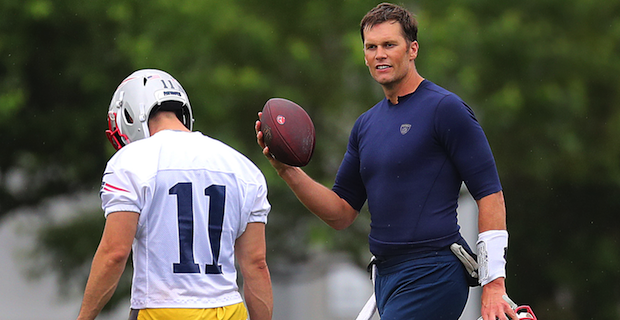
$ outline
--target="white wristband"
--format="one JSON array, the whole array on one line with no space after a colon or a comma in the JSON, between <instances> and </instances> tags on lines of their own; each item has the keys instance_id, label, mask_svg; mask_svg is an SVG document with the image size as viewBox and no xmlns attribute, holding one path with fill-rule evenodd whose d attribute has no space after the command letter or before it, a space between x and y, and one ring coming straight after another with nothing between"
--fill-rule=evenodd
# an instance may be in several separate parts
<instances>
[{"instance_id":1,"label":"white wristband","mask_svg":"<svg viewBox=\"0 0 620 320\"><path fill-rule=\"evenodd\" d=\"M505 269L506 261L505 257L508 244L508 232L505 230L489 230L479 234L477 243L479 275L479 283L483 286L496 279L502 277L506 277L506 273Z\"/></svg>"}]
</instances>

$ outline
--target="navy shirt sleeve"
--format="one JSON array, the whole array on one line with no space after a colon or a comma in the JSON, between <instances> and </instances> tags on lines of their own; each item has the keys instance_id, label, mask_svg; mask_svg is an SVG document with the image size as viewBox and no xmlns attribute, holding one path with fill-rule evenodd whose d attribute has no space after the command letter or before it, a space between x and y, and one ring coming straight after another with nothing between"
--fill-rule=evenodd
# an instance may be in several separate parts
<instances>
[{"instance_id":1,"label":"navy shirt sleeve","mask_svg":"<svg viewBox=\"0 0 620 320\"><path fill-rule=\"evenodd\" d=\"M471 108L455 95L447 95L438 105L435 116L435 125L439 139L472 195L477 200L501 190L501 186L495 162L487 139Z\"/></svg>"},{"instance_id":2,"label":"navy shirt sleeve","mask_svg":"<svg viewBox=\"0 0 620 320\"><path fill-rule=\"evenodd\" d=\"M350 135L346 153L340 166L332 190L338 194L342 198L350 204L353 208L359 212L363 206L367 198L366 190L360 174L360 162L358 146L358 133L360 125L361 117L355 123Z\"/></svg>"}]
</instances>

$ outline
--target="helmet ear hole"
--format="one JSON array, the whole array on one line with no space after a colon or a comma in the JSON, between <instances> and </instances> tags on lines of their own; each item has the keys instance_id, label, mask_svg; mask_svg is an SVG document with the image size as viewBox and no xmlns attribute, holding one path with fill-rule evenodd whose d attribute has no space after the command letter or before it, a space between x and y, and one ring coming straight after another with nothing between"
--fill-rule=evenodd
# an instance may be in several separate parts
<instances>
[{"instance_id":1,"label":"helmet ear hole","mask_svg":"<svg viewBox=\"0 0 620 320\"><path fill-rule=\"evenodd\" d=\"M125 121L129 124L133 124L133 118L129 112L127 108L125 108L124 111L124 115Z\"/></svg>"}]
</instances>

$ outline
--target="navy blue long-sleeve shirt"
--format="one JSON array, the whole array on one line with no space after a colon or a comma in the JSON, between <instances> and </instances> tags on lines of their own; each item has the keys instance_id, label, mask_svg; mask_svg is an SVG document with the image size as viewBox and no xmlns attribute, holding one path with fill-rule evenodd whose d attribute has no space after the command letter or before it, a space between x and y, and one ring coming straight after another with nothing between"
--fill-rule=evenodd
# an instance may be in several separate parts
<instances>
[{"instance_id":1,"label":"navy blue long-sleeve shirt","mask_svg":"<svg viewBox=\"0 0 620 320\"><path fill-rule=\"evenodd\" d=\"M367 199L371 218L371 231L369 237L370 252L378 256L388 256L437 249L450 245L460 237L456 211L461 183L464 181L475 200L502 190L492 153L487 139L472 110L459 97L425 79L414 92L399 99L399 103L395 106L386 98L358 118L351 132L347 151L337 174L333 190L359 212Z\"/></svg>"}]
</instances>

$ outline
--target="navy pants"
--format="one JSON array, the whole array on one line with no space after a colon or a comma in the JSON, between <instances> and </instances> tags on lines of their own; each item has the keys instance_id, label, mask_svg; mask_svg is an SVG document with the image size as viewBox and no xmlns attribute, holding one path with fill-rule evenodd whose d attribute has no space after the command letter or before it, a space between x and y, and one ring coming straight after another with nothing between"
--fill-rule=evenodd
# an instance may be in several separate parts
<instances>
[{"instance_id":1,"label":"navy pants","mask_svg":"<svg viewBox=\"0 0 620 320\"><path fill-rule=\"evenodd\" d=\"M397 257L378 262L375 284L375 293L377 301L377 308L382 320L445 319L457 320L460 316L468 299L469 289L465 276L466 272L462 264L448 248L447 250L436 251L419 256Z\"/></svg>"}]
</instances>

